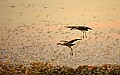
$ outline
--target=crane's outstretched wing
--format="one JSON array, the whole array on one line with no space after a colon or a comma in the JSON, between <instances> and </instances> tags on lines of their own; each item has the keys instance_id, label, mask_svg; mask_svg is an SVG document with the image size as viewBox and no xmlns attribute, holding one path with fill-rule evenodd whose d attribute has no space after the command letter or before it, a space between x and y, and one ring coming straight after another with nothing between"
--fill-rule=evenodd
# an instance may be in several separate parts
<instances>
[{"instance_id":1,"label":"crane's outstretched wing","mask_svg":"<svg viewBox=\"0 0 120 75\"><path fill-rule=\"evenodd\" d=\"M71 29L69 30L77 29L80 27L78 26L64 26Z\"/></svg>"},{"instance_id":2,"label":"crane's outstretched wing","mask_svg":"<svg viewBox=\"0 0 120 75\"><path fill-rule=\"evenodd\" d=\"M92 30L92 28L83 26L81 28L83 27L84 29L88 29Z\"/></svg>"},{"instance_id":3,"label":"crane's outstretched wing","mask_svg":"<svg viewBox=\"0 0 120 75\"><path fill-rule=\"evenodd\" d=\"M88 29L93 30L89 27L83 26L65 26L65 27L73 29Z\"/></svg>"},{"instance_id":4,"label":"crane's outstretched wing","mask_svg":"<svg viewBox=\"0 0 120 75\"><path fill-rule=\"evenodd\" d=\"M66 26L64 27L71 28L77 28L79 26Z\"/></svg>"},{"instance_id":5,"label":"crane's outstretched wing","mask_svg":"<svg viewBox=\"0 0 120 75\"><path fill-rule=\"evenodd\" d=\"M59 42L67 42L69 41L62 40Z\"/></svg>"},{"instance_id":6,"label":"crane's outstretched wing","mask_svg":"<svg viewBox=\"0 0 120 75\"><path fill-rule=\"evenodd\" d=\"M78 40L83 40L81 39L74 39L70 41L67 43L72 43Z\"/></svg>"}]
</instances>

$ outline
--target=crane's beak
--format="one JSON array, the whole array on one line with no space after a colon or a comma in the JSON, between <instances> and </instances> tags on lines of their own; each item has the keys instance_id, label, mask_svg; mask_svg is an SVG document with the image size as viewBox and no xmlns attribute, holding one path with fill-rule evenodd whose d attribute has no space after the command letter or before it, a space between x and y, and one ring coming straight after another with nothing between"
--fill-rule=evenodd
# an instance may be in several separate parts
<instances>
[{"instance_id":1,"label":"crane's beak","mask_svg":"<svg viewBox=\"0 0 120 75\"><path fill-rule=\"evenodd\" d=\"M57 48L59 44L57 42L56 46L57 44Z\"/></svg>"},{"instance_id":2,"label":"crane's beak","mask_svg":"<svg viewBox=\"0 0 120 75\"><path fill-rule=\"evenodd\" d=\"M57 43L57 48L58 46L59 45L61 44L59 43Z\"/></svg>"}]
</instances>

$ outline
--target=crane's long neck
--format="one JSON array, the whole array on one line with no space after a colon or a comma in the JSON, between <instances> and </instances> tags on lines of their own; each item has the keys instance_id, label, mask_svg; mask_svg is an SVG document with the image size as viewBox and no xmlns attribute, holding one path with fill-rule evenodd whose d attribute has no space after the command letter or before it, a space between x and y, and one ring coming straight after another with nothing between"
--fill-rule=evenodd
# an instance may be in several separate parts
<instances>
[{"instance_id":1,"label":"crane's long neck","mask_svg":"<svg viewBox=\"0 0 120 75\"><path fill-rule=\"evenodd\" d=\"M56 45L63 45L65 44L59 43Z\"/></svg>"}]
</instances>

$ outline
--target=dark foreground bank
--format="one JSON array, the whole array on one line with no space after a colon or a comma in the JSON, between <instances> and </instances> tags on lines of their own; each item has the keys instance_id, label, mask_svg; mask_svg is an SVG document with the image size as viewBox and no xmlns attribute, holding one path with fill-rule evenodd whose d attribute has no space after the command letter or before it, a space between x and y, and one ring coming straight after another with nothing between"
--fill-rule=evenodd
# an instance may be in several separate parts
<instances>
[{"instance_id":1,"label":"dark foreground bank","mask_svg":"<svg viewBox=\"0 0 120 75\"><path fill-rule=\"evenodd\" d=\"M0 75L120 75L120 65L116 64L105 64L101 66L93 66L85 65L79 66L75 69L70 67L64 66L52 66L52 65L48 63L38 62L34 62L30 63L30 66L27 66L27 67L23 65L19 64L13 64L6 62L5 63L1 62L0 63Z\"/></svg>"}]
</instances>

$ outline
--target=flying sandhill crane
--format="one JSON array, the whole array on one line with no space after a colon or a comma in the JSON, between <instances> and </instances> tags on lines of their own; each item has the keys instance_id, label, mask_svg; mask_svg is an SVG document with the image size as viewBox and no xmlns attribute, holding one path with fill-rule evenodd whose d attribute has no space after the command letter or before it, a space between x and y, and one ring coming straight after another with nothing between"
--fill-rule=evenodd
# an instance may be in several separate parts
<instances>
[{"instance_id":1,"label":"flying sandhill crane","mask_svg":"<svg viewBox=\"0 0 120 75\"><path fill-rule=\"evenodd\" d=\"M72 43L78 40L83 40L81 39L74 39L69 41L62 41L64 40L60 41L65 43L57 43L57 45L61 45L68 46L71 50L70 56L71 55L73 55L73 48L72 50L71 46L76 45Z\"/></svg>"},{"instance_id":2,"label":"flying sandhill crane","mask_svg":"<svg viewBox=\"0 0 120 75\"><path fill-rule=\"evenodd\" d=\"M77 29L77 30L81 30L83 33L83 37L84 39L84 34L87 39L86 32L86 31L90 30L88 29L93 30L89 27L83 26L66 26L64 27L71 28L70 30Z\"/></svg>"}]
</instances>

